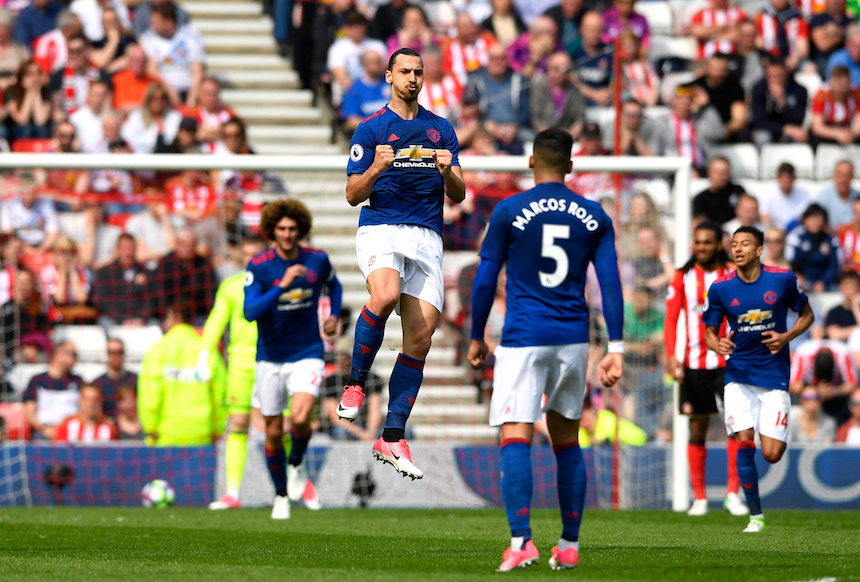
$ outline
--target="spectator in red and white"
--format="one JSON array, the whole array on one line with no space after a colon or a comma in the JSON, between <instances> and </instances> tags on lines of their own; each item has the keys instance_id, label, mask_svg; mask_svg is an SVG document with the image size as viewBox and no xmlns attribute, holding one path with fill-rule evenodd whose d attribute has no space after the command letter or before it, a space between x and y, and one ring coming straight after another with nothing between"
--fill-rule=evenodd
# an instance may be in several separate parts
<instances>
[{"instance_id":1,"label":"spectator in red and white","mask_svg":"<svg viewBox=\"0 0 860 582\"><path fill-rule=\"evenodd\" d=\"M456 126L462 111L463 86L455 75L444 72L443 56L437 47L430 47L422 55L424 66L424 86L418 97L419 104L435 114L447 119Z\"/></svg>"},{"instance_id":2,"label":"spectator in red and white","mask_svg":"<svg viewBox=\"0 0 860 582\"><path fill-rule=\"evenodd\" d=\"M135 40L121 22L116 10L108 6L103 11L101 18L104 36L101 40L93 42L92 63L112 74L122 70L126 67L127 63L125 56L128 46L135 43Z\"/></svg>"},{"instance_id":3,"label":"spectator in red and white","mask_svg":"<svg viewBox=\"0 0 860 582\"><path fill-rule=\"evenodd\" d=\"M174 250L176 243L174 222L168 211L165 194L156 188L151 187L144 190L144 201L147 208L131 216L126 223L125 231L134 237L136 244L135 256L137 261L146 265L151 270L155 268L162 257ZM181 219L177 219L177 224L181 224Z\"/></svg>"},{"instance_id":4,"label":"spectator in red and white","mask_svg":"<svg viewBox=\"0 0 860 582\"><path fill-rule=\"evenodd\" d=\"M107 87L111 86L109 76L103 71L90 62L91 46L83 35L74 35L68 41L68 63L61 69L51 74L51 86L53 105L54 121L58 122L67 118L86 104L89 86L94 81L102 81Z\"/></svg>"},{"instance_id":5,"label":"spectator in red and white","mask_svg":"<svg viewBox=\"0 0 860 582\"><path fill-rule=\"evenodd\" d=\"M173 142L175 138L182 120L181 113L170 107L168 93L163 85L153 83L148 87L142 106L129 114L121 130L121 136L128 144L134 153L145 154L154 153L157 149Z\"/></svg>"},{"instance_id":6,"label":"spectator in red and white","mask_svg":"<svg viewBox=\"0 0 860 582\"><path fill-rule=\"evenodd\" d=\"M740 23L748 19L747 14L729 0L711 0L711 5L698 11L693 15L690 27L690 33L698 42L698 60L703 60L715 53L731 54L735 52Z\"/></svg>"},{"instance_id":7,"label":"spectator in red and white","mask_svg":"<svg viewBox=\"0 0 860 582\"><path fill-rule=\"evenodd\" d=\"M327 54L326 66L332 78L332 101L335 106L340 105L343 96L361 75L363 71L361 60L362 55L369 50L377 52L381 58L387 60L388 50L383 42L367 37L368 22L365 16L356 10L352 10L347 15L342 28L343 36L336 40L329 48Z\"/></svg>"},{"instance_id":8,"label":"spectator in red and white","mask_svg":"<svg viewBox=\"0 0 860 582\"><path fill-rule=\"evenodd\" d=\"M844 145L855 143L860 136L860 90L852 88L849 69L840 66L833 69L830 74L829 82L817 92L813 100L812 107L812 121L810 129L811 136L810 141L814 147L821 143L836 143Z\"/></svg>"},{"instance_id":9,"label":"spectator in red and white","mask_svg":"<svg viewBox=\"0 0 860 582\"><path fill-rule=\"evenodd\" d=\"M65 10L57 17L57 27L35 40L33 47L33 57L45 73L49 75L64 68L68 62L68 42L73 36L82 34L82 29L79 19L71 11Z\"/></svg>"},{"instance_id":10,"label":"spectator in red and white","mask_svg":"<svg viewBox=\"0 0 860 582\"><path fill-rule=\"evenodd\" d=\"M853 21L845 12L845 0L826 0L826 9L823 13L817 14L811 18L809 25L810 37L810 58L815 64L819 74L822 78L826 76L827 66L830 56L844 46L847 27Z\"/></svg>"},{"instance_id":11,"label":"spectator in red and white","mask_svg":"<svg viewBox=\"0 0 860 582\"><path fill-rule=\"evenodd\" d=\"M148 304L148 277L146 269L135 257L136 249L136 241L132 235L123 232L117 240L114 261L98 269L95 274L92 298L93 304L99 312L98 323L106 328L116 325L131 326L143 325L148 315L146 308Z\"/></svg>"},{"instance_id":12,"label":"spectator in red and white","mask_svg":"<svg viewBox=\"0 0 860 582\"><path fill-rule=\"evenodd\" d=\"M651 34L647 19L642 15L634 11L634 0L614 0L613 6L604 11L604 27L602 40L606 44L612 44L624 28L633 31L640 40L642 50L647 52L650 47Z\"/></svg>"},{"instance_id":13,"label":"spectator in red and white","mask_svg":"<svg viewBox=\"0 0 860 582\"><path fill-rule=\"evenodd\" d=\"M790 394L799 394L807 385L816 387L821 398L823 411L841 423L848 417L847 402L849 396L856 386L858 377L848 345L844 342L824 339L811 339L798 344L792 355L789 389Z\"/></svg>"},{"instance_id":14,"label":"spectator in red and white","mask_svg":"<svg viewBox=\"0 0 860 582\"><path fill-rule=\"evenodd\" d=\"M789 0L771 0L771 2L755 19L758 31L757 46L774 57L785 59L786 67L789 71L797 71L800 65L809 55L809 32L807 23L798 10L790 5Z\"/></svg>"},{"instance_id":15,"label":"spectator in red and white","mask_svg":"<svg viewBox=\"0 0 860 582\"><path fill-rule=\"evenodd\" d=\"M186 26L190 19L188 13L168 0L145 0L141 2L129 2L130 5L134 4L134 11L131 29L132 35L138 39L151 28L151 15L156 8L163 5L169 5L173 7L176 20L177 26Z\"/></svg>"},{"instance_id":16,"label":"spectator in red and white","mask_svg":"<svg viewBox=\"0 0 860 582\"><path fill-rule=\"evenodd\" d=\"M550 56L546 75L538 78L533 82L530 93L530 119L532 129L536 132L541 132L552 127L565 129L577 140L585 119L586 102L580 91L571 81L571 59L565 51L558 51Z\"/></svg>"},{"instance_id":17,"label":"spectator in red and white","mask_svg":"<svg viewBox=\"0 0 860 582\"><path fill-rule=\"evenodd\" d=\"M151 18L151 28L140 39L140 44L148 58L148 74L153 77L159 76L172 93L172 100L176 103L184 103L192 108L197 104L200 88L204 75L205 50L200 35L189 26L179 26L176 21L175 7L169 3L154 7Z\"/></svg>"},{"instance_id":18,"label":"spectator in red and white","mask_svg":"<svg viewBox=\"0 0 860 582\"><path fill-rule=\"evenodd\" d=\"M423 53L425 49L432 45L438 46L439 42L430 26L425 12L419 5L407 4L403 11L400 25L395 35L391 36L387 39L386 44L388 55L401 48L411 48Z\"/></svg>"},{"instance_id":19,"label":"spectator in red and white","mask_svg":"<svg viewBox=\"0 0 860 582\"><path fill-rule=\"evenodd\" d=\"M851 222L842 226L837 232L839 238L843 261L842 268L860 272L860 198L855 198L852 202L852 207Z\"/></svg>"},{"instance_id":20,"label":"spectator in red and white","mask_svg":"<svg viewBox=\"0 0 860 582\"><path fill-rule=\"evenodd\" d=\"M66 341L55 346L46 372L37 375L32 378L23 396L25 418L35 433L33 439L45 438L50 439L55 437L58 425L66 418L78 412L80 388L85 384L80 377L71 373L77 359L77 351L74 343Z\"/></svg>"},{"instance_id":21,"label":"spectator in red and white","mask_svg":"<svg viewBox=\"0 0 860 582\"><path fill-rule=\"evenodd\" d=\"M807 143L810 137L804 125L808 101L807 90L795 81L793 74L788 71L785 63L780 57L768 57L765 69L765 78L754 86L751 95L752 125L752 135L754 143L760 148L769 143Z\"/></svg>"},{"instance_id":22,"label":"spectator in red and white","mask_svg":"<svg viewBox=\"0 0 860 582\"><path fill-rule=\"evenodd\" d=\"M469 73L488 64L489 48L498 42L489 32L480 29L469 14L464 12L458 15L456 21L457 35L443 44L443 68L445 73L453 75L461 84L465 84Z\"/></svg>"},{"instance_id":23,"label":"spectator in red and white","mask_svg":"<svg viewBox=\"0 0 860 582\"><path fill-rule=\"evenodd\" d=\"M117 338L111 338L107 340L106 356L106 372L91 383L101 390L103 408L105 415L112 417L116 415L118 396L121 389L126 387L136 390L137 384L137 375L125 368L125 349L123 341Z\"/></svg>"},{"instance_id":24,"label":"spectator in red and white","mask_svg":"<svg viewBox=\"0 0 860 582\"><path fill-rule=\"evenodd\" d=\"M644 53L640 49L639 40L631 30L625 29L619 35L620 50L617 57L621 60L622 78L622 89L625 96L634 98L641 102L647 107L652 107L657 104L659 97L659 91L660 79L656 71L646 58Z\"/></svg>"},{"instance_id":25,"label":"spectator in red and white","mask_svg":"<svg viewBox=\"0 0 860 582\"><path fill-rule=\"evenodd\" d=\"M805 190L795 187L796 175L794 166L788 162L783 162L778 167L775 179L763 193L760 197L762 221L769 226L774 226L786 232L798 224L804 212L811 202L810 194Z\"/></svg>"},{"instance_id":26,"label":"spectator in red and white","mask_svg":"<svg viewBox=\"0 0 860 582\"><path fill-rule=\"evenodd\" d=\"M516 8L511 0L492 0L492 12L486 19L481 22L480 28L486 31L493 35L502 46L506 48L518 37L526 31L527 27L519 15ZM562 0L562 5L571 4L571 0Z\"/></svg>"},{"instance_id":27,"label":"spectator in red and white","mask_svg":"<svg viewBox=\"0 0 860 582\"><path fill-rule=\"evenodd\" d=\"M91 273L82 265L78 255L77 245L67 235L61 235L52 249L52 262L46 265L40 274L40 284L44 302L53 306L64 307L78 305L86 305L89 301L91 289Z\"/></svg>"},{"instance_id":28,"label":"spectator in red and white","mask_svg":"<svg viewBox=\"0 0 860 582\"><path fill-rule=\"evenodd\" d=\"M546 72L548 56L561 49L557 40L558 33L554 19L547 16L539 16L530 25L528 31L520 35L507 49L508 63L511 69L529 79L539 72Z\"/></svg>"},{"instance_id":29,"label":"spectator in red and white","mask_svg":"<svg viewBox=\"0 0 860 582\"><path fill-rule=\"evenodd\" d=\"M215 153L216 143L222 139L224 123L236 116L231 108L223 104L220 97L221 86L217 80L211 77L206 77L201 84L199 102L194 111L194 115L198 123L197 140L201 145L202 153Z\"/></svg>"},{"instance_id":30,"label":"spectator in red and white","mask_svg":"<svg viewBox=\"0 0 860 582\"><path fill-rule=\"evenodd\" d=\"M835 442L844 444L850 447L860 447L860 387L852 391L848 403L848 407L851 417L838 427L836 434Z\"/></svg>"},{"instance_id":31,"label":"spectator in red and white","mask_svg":"<svg viewBox=\"0 0 860 582\"><path fill-rule=\"evenodd\" d=\"M51 137L50 128L53 108L50 90L40 67L35 61L29 60L22 64L18 73L16 82L3 93L3 101L7 108L11 136L11 140Z\"/></svg>"},{"instance_id":32,"label":"spectator in red and white","mask_svg":"<svg viewBox=\"0 0 860 582\"><path fill-rule=\"evenodd\" d=\"M80 140L81 152L86 153L106 153L107 149L104 142L103 117L108 111L109 87L102 80L97 80L90 83L87 94L85 105L77 110L69 116L69 120L73 125Z\"/></svg>"},{"instance_id":33,"label":"spectator in red and white","mask_svg":"<svg viewBox=\"0 0 860 582\"><path fill-rule=\"evenodd\" d=\"M167 197L168 211L174 215L182 217L189 224L193 224L209 216L215 211L217 200L215 191L209 183L208 174L199 170L185 170L181 174L170 179L165 184L165 190Z\"/></svg>"},{"instance_id":34,"label":"spectator in red and white","mask_svg":"<svg viewBox=\"0 0 860 582\"><path fill-rule=\"evenodd\" d=\"M692 112L692 99L693 93L692 89L686 86L678 86L671 100L671 111L665 122L665 130L673 139L674 148L679 156L684 157L690 160L694 170L698 174L704 174L703 170L706 164L706 158L705 153L712 144L704 143L698 127L697 120Z\"/></svg>"},{"instance_id":35,"label":"spectator in red and white","mask_svg":"<svg viewBox=\"0 0 860 582\"><path fill-rule=\"evenodd\" d=\"M369 50L362 55L363 73L353 84L344 96L340 109L340 114L343 127L347 134L351 135L362 121L386 105L390 99L390 84L385 81L384 73L386 66L383 57L373 50ZM444 92L444 86L440 87L435 83L431 83L428 70L428 63L434 64L438 71L437 76L441 75L441 58L437 50L434 56L432 51L427 51L422 55L424 63L425 79L424 88L419 94L419 103L429 110L443 117L448 118L448 111L441 111L430 104L427 97L428 93L434 93L430 88L434 85L438 88L434 91L438 95L438 89L442 89L443 107L449 95ZM456 96L458 103L462 90Z\"/></svg>"},{"instance_id":36,"label":"spectator in red and white","mask_svg":"<svg viewBox=\"0 0 860 582\"><path fill-rule=\"evenodd\" d=\"M146 55L138 44L129 44L125 52L126 68L113 76L114 89L113 94L113 107L124 114L128 114L142 105L150 85L160 83L159 78L148 75L146 64Z\"/></svg>"},{"instance_id":37,"label":"spectator in red and white","mask_svg":"<svg viewBox=\"0 0 860 582\"><path fill-rule=\"evenodd\" d=\"M24 46L30 48L36 39L56 28L58 16L64 9L63 4L50 0L31 0L31 3L19 12L15 24L14 34L17 41Z\"/></svg>"},{"instance_id":38,"label":"spectator in red and white","mask_svg":"<svg viewBox=\"0 0 860 582\"><path fill-rule=\"evenodd\" d=\"M196 319L205 320L211 310L217 286L214 271L209 260L197 252L197 240L192 229L187 227L179 230L176 235L176 250L161 259L156 270L149 277L149 293L152 307L150 312L152 317L163 320L168 307L175 304L180 299L190 303Z\"/></svg>"},{"instance_id":39,"label":"spectator in red and white","mask_svg":"<svg viewBox=\"0 0 860 582\"><path fill-rule=\"evenodd\" d=\"M86 384L81 387L79 402L79 414L65 418L56 429L54 440L58 442L64 442L76 444L95 444L119 439L119 433L115 424L105 416L103 410L101 389L95 385Z\"/></svg>"},{"instance_id":40,"label":"spectator in red and white","mask_svg":"<svg viewBox=\"0 0 860 582\"><path fill-rule=\"evenodd\" d=\"M0 91L4 90L12 85L15 81L15 77L22 63L30 59L30 54L28 49L18 42L12 37L12 31L14 22L14 18L11 12L5 8L0 8Z\"/></svg>"},{"instance_id":41,"label":"spectator in red and white","mask_svg":"<svg viewBox=\"0 0 860 582\"><path fill-rule=\"evenodd\" d=\"M592 10L584 14L580 28L580 34L581 46L571 55L577 65L573 81L587 99L589 105L606 106L610 104L612 96L610 89L610 81L612 76L613 62L612 49L604 45L601 39L603 26L603 17L599 12Z\"/></svg>"},{"instance_id":42,"label":"spectator in red and white","mask_svg":"<svg viewBox=\"0 0 860 582\"><path fill-rule=\"evenodd\" d=\"M16 273L18 272L22 251L24 246L21 240L12 234L0 233L0 306L11 300L15 294L14 289Z\"/></svg>"},{"instance_id":43,"label":"spectator in red and white","mask_svg":"<svg viewBox=\"0 0 860 582\"><path fill-rule=\"evenodd\" d=\"M119 0L72 0L68 7L80 20L83 28L83 32L89 41L95 45L107 39L103 19L104 13L110 10L114 12L122 29L127 30L131 28L131 22L127 5Z\"/></svg>"},{"instance_id":44,"label":"spectator in red and white","mask_svg":"<svg viewBox=\"0 0 860 582\"><path fill-rule=\"evenodd\" d=\"M33 185L25 185L19 190L19 195L3 202L0 208L0 230L4 234L17 236L26 246L24 251L31 252L44 252L51 248L59 235L59 228L56 210L52 201L48 198L39 198Z\"/></svg>"}]
</instances>

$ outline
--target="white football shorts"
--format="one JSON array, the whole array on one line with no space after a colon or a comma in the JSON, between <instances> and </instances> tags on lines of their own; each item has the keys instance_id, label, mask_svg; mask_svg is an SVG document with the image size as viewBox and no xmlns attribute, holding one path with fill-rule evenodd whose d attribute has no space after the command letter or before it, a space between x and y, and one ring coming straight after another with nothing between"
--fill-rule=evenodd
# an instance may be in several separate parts
<instances>
[{"instance_id":1,"label":"white football shorts","mask_svg":"<svg viewBox=\"0 0 860 582\"><path fill-rule=\"evenodd\" d=\"M495 351L496 359L489 422L491 426L499 426L506 423L534 423L541 419L542 413L552 409L567 419L576 420L581 418L585 390L588 359L588 343L576 343L553 346L506 347L498 346ZM541 399L546 394L546 403L541 409Z\"/></svg>"},{"instance_id":2,"label":"white football shorts","mask_svg":"<svg viewBox=\"0 0 860 582\"><path fill-rule=\"evenodd\" d=\"M373 271L382 268L390 268L399 272L401 280L401 293L414 297L431 304L441 313L444 299L444 287L442 271L442 260L443 244L441 236L435 231L429 228L419 226L394 224L363 226L358 229L356 237L356 248L358 263L365 281Z\"/></svg>"},{"instance_id":3,"label":"white football shorts","mask_svg":"<svg viewBox=\"0 0 860 582\"><path fill-rule=\"evenodd\" d=\"M308 393L318 398L321 381L324 373L324 360L316 358L307 358L296 362L282 363L258 361L256 365L254 385L251 402L252 407L259 409L263 416L277 416L282 414L289 402L289 397L297 392Z\"/></svg>"},{"instance_id":4,"label":"white football shorts","mask_svg":"<svg viewBox=\"0 0 860 582\"><path fill-rule=\"evenodd\" d=\"M744 430L752 428L762 435L784 442L788 441L789 423L790 399L788 392L783 390L768 389L747 384L731 382L725 386L724 405L727 431L729 435Z\"/></svg>"}]
</instances>

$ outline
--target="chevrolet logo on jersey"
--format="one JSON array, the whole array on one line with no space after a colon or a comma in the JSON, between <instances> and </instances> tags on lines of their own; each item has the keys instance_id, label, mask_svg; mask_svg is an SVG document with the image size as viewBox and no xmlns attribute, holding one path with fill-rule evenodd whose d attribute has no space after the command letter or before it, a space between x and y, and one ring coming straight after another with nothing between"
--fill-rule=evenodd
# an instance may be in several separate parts
<instances>
[{"instance_id":1,"label":"chevrolet logo on jersey","mask_svg":"<svg viewBox=\"0 0 860 582\"><path fill-rule=\"evenodd\" d=\"M311 289L296 288L283 293L279 297L279 302L285 302L296 303L304 299L311 297L313 292Z\"/></svg>"},{"instance_id":2,"label":"chevrolet logo on jersey","mask_svg":"<svg viewBox=\"0 0 860 582\"><path fill-rule=\"evenodd\" d=\"M435 149L430 149L420 145L411 145L405 148L399 148L396 153L395 160L392 165L397 168L435 168L436 166L433 156Z\"/></svg>"},{"instance_id":3,"label":"chevrolet logo on jersey","mask_svg":"<svg viewBox=\"0 0 860 582\"><path fill-rule=\"evenodd\" d=\"M751 309L738 317L738 323L746 323L755 324L771 318L774 311L770 310L763 311L759 309Z\"/></svg>"}]
</instances>

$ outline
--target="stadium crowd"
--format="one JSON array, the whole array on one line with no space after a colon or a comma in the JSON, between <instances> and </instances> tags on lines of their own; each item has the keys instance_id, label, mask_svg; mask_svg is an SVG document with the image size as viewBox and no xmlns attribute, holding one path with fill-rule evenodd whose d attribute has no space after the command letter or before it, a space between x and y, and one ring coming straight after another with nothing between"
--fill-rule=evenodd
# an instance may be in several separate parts
<instances>
[{"instance_id":1,"label":"stadium crowd","mask_svg":"<svg viewBox=\"0 0 860 582\"><path fill-rule=\"evenodd\" d=\"M463 155L521 155L535 133L552 126L568 130L578 141L576 156L608 154L689 157L698 177L690 223L712 220L729 232L743 224L766 230L766 264L793 268L807 291L825 298L841 294L841 302L821 314L808 340L798 344L791 390L799 405L798 440L860 442L860 406L855 389L860 353L860 192L853 185L852 145L860 140L860 28L856 5L840 0L811 1L761 0L673 3L624 0L438 0L424 3L335 0L330 2L274 0L263 5L273 18L281 55L290 55L304 87L324 95L345 135L389 100L384 72L389 55L401 45L418 49L423 54L426 80L419 102L454 123ZM160 325L177 298L189 300L194 324L200 325L209 313L219 281L243 269L239 248L244 237L257 231L261 204L253 192L286 194L286 185L270 174L231 171L166 173L54 170L9 174L2 179L0 301L4 326L3 392L22 391L26 402L36 402L38 391L65 392L50 424L33 409L27 415L32 429L52 438L64 417L115 417L109 436L134 435L139 423L129 397L136 383L110 362L123 350L113 339L107 347L108 379L90 389L70 373L75 357L69 344L52 342L51 326L73 323L97 324L106 328ZM253 154L243 121L220 99L220 81L206 75L203 43L187 13L167 0L56 3L52 0L33 0L0 7L0 147L11 152L209 154L219 156ZM653 438L667 438L670 394L664 375L663 318L666 291L675 267L668 256L673 240L664 202L634 177L622 181L621 272L625 290L630 376L622 386L626 413ZM473 251L495 203L521 188L517 174L469 172L466 202L445 207L446 249ZM735 147L750 146L757 155L770 145L844 146L827 184L799 180L794 158L787 153L761 181L742 179ZM579 171L568 177L570 187L611 207L615 189L611 175ZM668 36L652 34L650 4L672 10L673 36L694 40L692 53L666 51ZM49 362L49 371L28 387L8 385L15 362ZM467 340L468 303L448 318ZM467 265L455 285L467 298L475 265ZM620 143L614 144L614 92L621 94ZM488 344L498 343L500 316L489 324ZM598 293L591 291L596 331L601 328ZM492 367L474 382L486 386ZM504 309L504 289L495 304Z\"/></svg>"}]
</instances>

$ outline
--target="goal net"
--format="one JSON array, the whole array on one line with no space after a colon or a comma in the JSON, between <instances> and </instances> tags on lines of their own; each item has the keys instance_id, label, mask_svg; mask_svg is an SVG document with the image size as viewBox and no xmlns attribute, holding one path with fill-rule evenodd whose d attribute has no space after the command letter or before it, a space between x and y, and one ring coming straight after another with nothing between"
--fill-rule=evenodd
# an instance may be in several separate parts
<instances>
[{"instance_id":1,"label":"goal net","mask_svg":"<svg viewBox=\"0 0 860 582\"><path fill-rule=\"evenodd\" d=\"M179 296L192 300L199 325L205 321L220 280L244 269L239 251L243 238L258 231L261 208L268 201L290 195L305 202L314 216L309 245L326 250L344 287L344 301L353 322L368 296L356 264L354 237L360 211L344 201L346 156L269 156L20 154L0 157L0 196L5 209L22 205L50 213L29 224L16 225L4 236L0 290L4 321L2 373L0 377L0 436L0 505L42 502L44 492L29 491L25 472L34 448L20 444L32 436L26 426L25 407L40 396L31 379L47 370L52 346L67 339L75 345L78 358L73 371L88 383L106 373L109 337L123 340L127 369L136 370L149 347L160 338L164 307ZM667 272L687 260L690 234L689 217L689 164L682 158L576 157L568 183L574 190L599 203L614 217L626 304L625 340L628 347L624 379L615 390L602 390L594 380L594 365L606 349L598 280L591 273L587 293L592 309L592 328L589 407L584 417L584 442L590 444L591 506L630 508L670 507L674 495L687 497L684 449L673 465L672 438L687 440L673 410L673 387L664 377L662 331ZM469 300L481 235L496 202L533 185L526 157L461 156L469 190L465 204L445 206L444 264L446 305L425 370L425 381L410 420L415 445L445 443L454 447L453 472L475 492L487 485L485 500L493 499L489 484L496 476L498 431L486 425L493 367L476 374L464 360L469 336ZM347 317L341 338L328 344L327 382L340 392L354 333ZM384 387L401 346L400 321L392 315L373 371ZM87 456L95 472L80 473L79 501L99 499L98 471L116 460L105 452ZM123 233L133 235L134 259L142 270L119 269L112 276L104 270L116 261ZM321 405L318 436L311 447L354 438L330 420ZM551 456L543 455L536 476L536 496L554 500ZM499 342L505 302L496 301L487 329L489 343ZM55 423L75 406L67 401L54 411L40 405L38 414ZM207 463L193 458L176 471L205 472ZM105 413L118 414L118 395L105 392ZM62 463L65 453L38 449L40 454ZM387 390L382 389L378 417L384 418ZM84 174L89 176L86 188L76 191ZM131 500L125 490L110 499ZM191 260L175 260L177 253L195 257ZM260 448L260 432L250 446ZM535 442L546 444L543 430Z\"/></svg>"}]
</instances>

